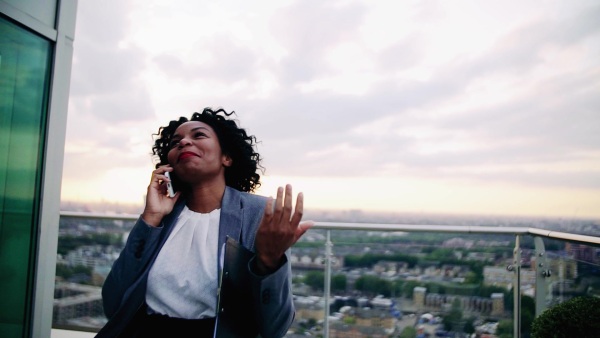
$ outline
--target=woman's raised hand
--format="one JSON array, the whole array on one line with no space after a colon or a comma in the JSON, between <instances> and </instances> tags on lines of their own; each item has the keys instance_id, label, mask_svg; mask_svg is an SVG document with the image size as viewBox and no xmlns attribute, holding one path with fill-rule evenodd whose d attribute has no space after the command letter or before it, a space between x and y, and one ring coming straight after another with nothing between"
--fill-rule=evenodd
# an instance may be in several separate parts
<instances>
[{"instance_id":1,"label":"woman's raised hand","mask_svg":"<svg viewBox=\"0 0 600 338\"><path fill-rule=\"evenodd\" d=\"M169 166L161 166L152 172L151 180L147 190L145 206L144 210L141 216L145 222L152 226L159 226L164 216L171 212L175 203L178 199L180 195L180 192L175 193L174 197L169 197L167 193L167 186L166 182L171 180L165 176L165 172L171 172L173 169Z\"/></svg>"},{"instance_id":2,"label":"woman's raised hand","mask_svg":"<svg viewBox=\"0 0 600 338\"><path fill-rule=\"evenodd\" d=\"M278 188L276 199L269 198L256 237L255 244L258 261L257 266L260 273L267 273L278 268L283 258L286 251L310 228L314 225L314 221L309 221L301 222L303 214L303 194L299 192L294 210L292 206L292 186L288 184L285 188L285 195L282 187Z\"/></svg>"}]
</instances>

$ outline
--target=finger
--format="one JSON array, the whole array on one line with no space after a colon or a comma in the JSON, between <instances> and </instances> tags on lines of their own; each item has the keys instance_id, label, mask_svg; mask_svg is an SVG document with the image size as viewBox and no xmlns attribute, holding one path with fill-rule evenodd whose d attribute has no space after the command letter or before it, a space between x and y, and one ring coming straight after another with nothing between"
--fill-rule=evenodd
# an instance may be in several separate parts
<instances>
[{"instance_id":1,"label":"finger","mask_svg":"<svg viewBox=\"0 0 600 338\"><path fill-rule=\"evenodd\" d=\"M300 192L297 197L296 205L294 213L291 220L291 224L295 226L299 224L302 218L303 214L303 203L304 197L302 192Z\"/></svg>"},{"instance_id":2,"label":"finger","mask_svg":"<svg viewBox=\"0 0 600 338\"><path fill-rule=\"evenodd\" d=\"M283 200L283 187L278 187L275 203L274 210L273 219L278 223L281 219L282 212L283 206L282 207Z\"/></svg>"},{"instance_id":3,"label":"finger","mask_svg":"<svg viewBox=\"0 0 600 338\"><path fill-rule=\"evenodd\" d=\"M163 175L155 171L154 171L151 177L151 179L150 186L156 189L160 190L161 188L161 183L163 180Z\"/></svg>"},{"instance_id":4,"label":"finger","mask_svg":"<svg viewBox=\"0 0 600 338\"><path fill-rule=\"evenodd\" d=\"M268 197L264 212L263 219L261 223L261 226L266 226L270 225L271 220L273 216L274 211L273 210L273 197Z\"/></svg>"},{"instance_id":5,"label":"finger","mask_svg":"<svg viewBox=\"0 0 600 338\"><path fill-rule=\"evenodd\" d=\"M287 222L291 221L290 220L290 217L292 213L292 186L289 184L287 184L285 190L285 196L283 212L282 219Z\"/></svg>"},{"instance_id":6,"label":"finger","mask_svg":"<svg viewBox=\"0 0 600 338\"><path fill-rule=\"evenodd\" d=\"M164 174L164 173L172 170L170 167L165 165L158 168L153 171L152 172L151 179L151 183L158 182L156 183L161 183L162 181L169 180Z\"/></svg>"},{"instance_id":7,"label":"finger","mask_svg":"<svg viewBox=\"0 0 600 338\"><path fill-rule=\"evenodd\" d=\"M150 184L150 187L152 187L156 189L162 193L166 193L166 186L165 181L168 180L163 174L157 171L154 171L152 177Z\"/></svg>"},{"instance_id":8,"label":"finger","mask_svg":"<svg viewBox=\"0 0 600 338\"><path fill-rule=\"evenodd\" d=\"M153 172L152 170L151 177L151 182L150 182L151 184L155 182L156 180L157 182L157 176L156 178L157 172L155 169Z\"/></svg>"},{"instance_id":9,"label":"finger","mask_svg":"<svg viewBox=\"0 0 600 338\"><path fill-rule=\"evenodd\" d=\"M181 195L181 192L179 191L177 191L173 197L169 197L168 192L165 192L164 197L165 200L172 202L172 204L175 204L179 199Z\"/></svg>"},{"instance_id":10,"label":"finger","mask_svg":"<svg viewBox=\"0 0 600 338\"><path fill-rule=\"evenodd\" d=\"M294 238L294 243L296 243L298 239L300 239L308 230L314 226L314 221L306 221L299 224L296 230Z\"/></svg>"}]
</instances>

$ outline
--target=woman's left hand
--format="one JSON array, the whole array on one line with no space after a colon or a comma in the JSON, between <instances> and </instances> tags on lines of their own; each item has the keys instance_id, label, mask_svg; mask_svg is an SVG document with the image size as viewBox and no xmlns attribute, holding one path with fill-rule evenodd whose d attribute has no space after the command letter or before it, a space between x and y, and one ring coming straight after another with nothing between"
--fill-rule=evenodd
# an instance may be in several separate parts
<instances>
[{"instance_id":1,"label":"woman's left hand","mask_svg":"<svg viewBox=\"0 0 600 338\"><path fill-rule=\"evenodd\" d=\"M269 198L256 236L255 244L257 256L257 266L261 273L268 273L276 270L279 266L287 250L310 228L314 225L314 221L309 221L301 222L303 211L303 193L298 193L296 204L294 211L292 205L292 186L288 184L285 188L285 196L283 187L278 188L276 200Z\"/></svg>"}]
</instances>

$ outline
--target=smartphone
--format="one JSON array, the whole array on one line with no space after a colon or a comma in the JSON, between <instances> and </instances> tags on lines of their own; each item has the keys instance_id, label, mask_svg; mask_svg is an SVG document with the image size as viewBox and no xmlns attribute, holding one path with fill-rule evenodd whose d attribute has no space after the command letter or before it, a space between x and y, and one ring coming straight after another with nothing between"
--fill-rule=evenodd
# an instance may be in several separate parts
<instances>
[{"instance_id":1,"label":"smartphone","mask_svg":"<svg viewBox=\"0 0 600 338\"><path fill-rule=\"evenodd\" d=\"M167 181L167 187L168 195L169 197L173 197L175 196L175 192L174 191L172 182L170 181ZM170 172L165 172L164 175L170 180Z\"/></svg>"}]
</instances>

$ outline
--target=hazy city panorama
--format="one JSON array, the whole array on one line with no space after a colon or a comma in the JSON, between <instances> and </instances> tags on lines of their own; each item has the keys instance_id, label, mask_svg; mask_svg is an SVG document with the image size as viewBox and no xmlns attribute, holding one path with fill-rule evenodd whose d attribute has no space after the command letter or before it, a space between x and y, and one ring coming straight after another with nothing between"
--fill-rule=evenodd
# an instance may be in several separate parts
<instances>
[{"instance_id":1,"label":"hazy city panorama","mask_svg":"<svg viewBox=\"0 0 600 338\"><path fill-rule=\"evenodd\" d=\"M544 306L551 307L581 296L600 297L600 248L567 241L543 239L545 253L539 254L539 244L529 235L518 236L520 264L515 266L516 235L509 233L478 234L457 231L452 233L377 231L369 230L368 223L383 224L475 226L533 228L600 236L599 220L427 214L423 213L375 213L356 210L337 211L307 210L306 218L321 222L359 225L364 222L364 228L336 230L311 229L292 247L290 256L293 276L293 291L296 316L285 338L324 337L327 330L329 337L383 338L396 337L475 337L504 338L513 337L514 287L515 273L519 273L521 328L524 338L531 331L535 310L536 292L544 292ZM98 204L62 202L61 210L80 212L83 216L62 216L60 221L53 315L53 327L95 332L107 322L103 314L100 290L112 264L118 255L142 206L107 202ZM127 215L126 220L103 218L87 218L84 214Z\"/></svg>"}]
</instances>

